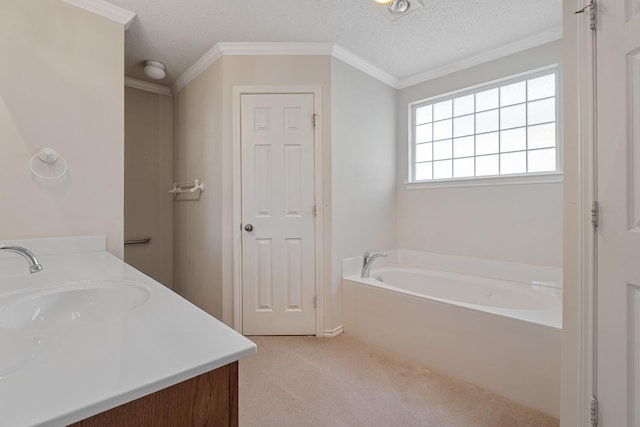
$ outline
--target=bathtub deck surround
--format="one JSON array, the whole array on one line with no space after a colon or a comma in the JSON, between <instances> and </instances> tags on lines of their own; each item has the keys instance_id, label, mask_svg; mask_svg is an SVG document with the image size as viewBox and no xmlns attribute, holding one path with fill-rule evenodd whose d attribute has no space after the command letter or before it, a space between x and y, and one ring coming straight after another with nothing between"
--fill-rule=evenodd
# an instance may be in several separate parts
<instances>
[{"instance_id":1,"label":"bathtub deck surround","mask_svg":"<svg viewBox=\"0 0 640 427\"><path fill-rule=\"evenodd\" d=\"M0 348L0 424L14 426L41 425L66 425L92 416L233 364L240 358L255 353L257 347L253 343L160 284L134 269L106 251L105 236L90 237L0 241L0 244L23 246L33 251L45 269L37 274L29 274L24 259L14 254L0 253ZM40 315L22 316L30 309L40 307ZM76 315L70 315L74 304L79 304Z\"/></svg>"},{"instance_id":2,"label":"bathtub deck surround","mask_svg":"<svg viewBox=\"0 0 640 427\"><path fill-rule=\"evenodd\" d=\"M401 250L391 251L388 263L372 269L370 279L362 279L356 268L358 257L343 261L343 300L345 333L400 354L441 372L490 390L555 417L559 417L560 397L560 363L562 290L561 269L557 268Z\"/></svg>"}]
</instances>

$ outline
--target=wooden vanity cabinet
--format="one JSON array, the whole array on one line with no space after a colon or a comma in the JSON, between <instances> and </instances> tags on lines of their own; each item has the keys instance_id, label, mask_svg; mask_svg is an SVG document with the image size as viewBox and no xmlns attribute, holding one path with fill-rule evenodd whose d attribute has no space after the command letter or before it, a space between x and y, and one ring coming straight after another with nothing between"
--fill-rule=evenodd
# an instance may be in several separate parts
<instances>
[{"instance_id":1,"label":"wooden vanity cabinet","mask_svg":"<svg viewBox=\"0 0 640 427\"><path fill-rule=\"evenodd\" d=\"M70 425L74 427L112 427L133 426L137 427L150 426L156 427L225 426L238 426L238 361L227 365L114 408Z\"/></svg>"}]
</instances>

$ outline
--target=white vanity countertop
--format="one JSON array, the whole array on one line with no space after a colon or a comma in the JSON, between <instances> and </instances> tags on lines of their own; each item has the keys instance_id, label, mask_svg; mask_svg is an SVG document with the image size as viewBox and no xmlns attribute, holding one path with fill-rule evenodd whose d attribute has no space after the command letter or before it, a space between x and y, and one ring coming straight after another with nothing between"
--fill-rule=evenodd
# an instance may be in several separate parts
<instances>
[{"instance_id":1,"label":"white vanity countertop","mask_svg":"<svg viewBox=\"0 0 640 427\"><path fill-rule=\"evenodd\" d=\"M96 414L233 362L256 352L255 344L157 282L131 267L104 250L104 236L78 239L53 239L14 241L0 241L0 244L20 244L35 253L44 268L43 272L29 275L26 260L19 255L0 253L0 305L3 297L27 288L58 284L70 281L99 280L131 281L141 283L149 292L149 298L145 303L118 317L84 324L61 327L16 330L0 327L0 425L13 427L34 425L63 426ZM57 245L65 253L54 253Z\"/></svg>"}]
</instances>

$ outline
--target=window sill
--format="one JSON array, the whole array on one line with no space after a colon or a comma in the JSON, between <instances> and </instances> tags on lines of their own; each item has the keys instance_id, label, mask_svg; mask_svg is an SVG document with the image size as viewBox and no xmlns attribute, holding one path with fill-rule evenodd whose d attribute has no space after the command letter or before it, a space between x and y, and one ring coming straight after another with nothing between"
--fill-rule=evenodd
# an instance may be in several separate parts
<instances>
[{"instance_id":1,"label":"window sill","mask_svg":"<svg viewBox=\"0 0 640 427\"><path fill-rule=\"evenodd\" d=\"M501 176L479 177L450 179L416 182L408 182L404 184L405 189L411 190L418 189L450 188L461 187L497 186L512 185L537 184L560 183L564 181L564 176L562 172L554 172L552 173L546 173L522 175Z\"/></svg>"}]
</instances>

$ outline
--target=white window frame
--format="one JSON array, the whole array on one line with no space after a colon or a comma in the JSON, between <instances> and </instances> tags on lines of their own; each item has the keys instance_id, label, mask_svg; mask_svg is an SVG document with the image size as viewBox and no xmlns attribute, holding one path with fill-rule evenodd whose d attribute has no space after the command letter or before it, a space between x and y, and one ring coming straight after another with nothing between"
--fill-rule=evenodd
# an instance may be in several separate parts
<instances>
[{"instance_id":1,"label":"white window frame","mask_svg":"<svg viewBox=\"0 0 640 427\"><path fill-rule=\"evenodd\" d=\"M456 187L471 187L476 186L551 183L563 181L563 158L561 102L562 89L561 84L560 68L558 63L499 79L409 103L408 108L408 174L405 189ZM477 176L460 178L451 178L416 181L414 179L416 145L415 140L415 109L426 104L434 104L451 99L492 89L549 74L555 72L555 90L556 170L548 172L526 173L503 175Z\"/></svg>"}]
</instances>

